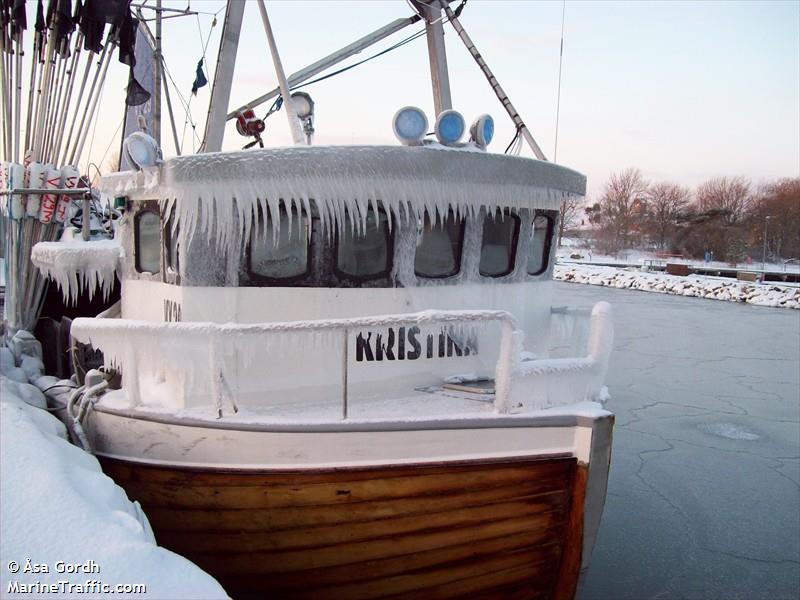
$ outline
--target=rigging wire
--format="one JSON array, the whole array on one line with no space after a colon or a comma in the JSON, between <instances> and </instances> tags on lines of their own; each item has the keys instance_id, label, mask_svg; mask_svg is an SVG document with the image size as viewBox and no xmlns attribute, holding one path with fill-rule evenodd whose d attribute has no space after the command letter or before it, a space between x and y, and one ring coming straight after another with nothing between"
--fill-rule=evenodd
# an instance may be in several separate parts
<instances>
[{"instance_id":1,"label":"rigging wire","mask_svg":"<svg viewBox=\"0 0 800 600\"><path fill-rule=\"evenodd\" d=\"M352 69L401 47L417 39L426 33L425 28L387 48L371 56L333 72L323 76L293 87L291 89L299 89L338 75Z\"/></svg>"},{"instance_id":2,"label":"rigging wire","mask_svg":"<svg viewBox=\"0 0 800 600\"><path fill-rule=\"evenodd\" d=\"M557 162L558 139L560 108L563 57L564 41L565 18L566 0L562 0L562 17L561 32L558 77L557 100L555 127L554 151L553 162Z\"/></svg>"},{"instance_id":3,"label":"rigging wire","mask_svg":"<svg viewBox=\"0 0 800 600\"><path fill-rule=\"evenodd\" d=\"M111 146L120 130L123 126L125 122L125 118L124 116L120 124L112 135L111 139L104 152L99 162L102 165ZM122 157L119 157L120 165ZM117 170L119 170L119 165L117 165ZM99 175L99 168L98 173Z\"/></svg>"}]
</instances>

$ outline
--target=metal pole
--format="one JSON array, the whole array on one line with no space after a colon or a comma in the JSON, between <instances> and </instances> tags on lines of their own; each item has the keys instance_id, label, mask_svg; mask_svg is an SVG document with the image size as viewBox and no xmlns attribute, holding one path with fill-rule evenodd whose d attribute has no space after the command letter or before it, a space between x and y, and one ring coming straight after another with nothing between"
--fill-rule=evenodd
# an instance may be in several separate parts
<instances>
[{"instance_id":1,"label":"metal pole","mask_svg":"<svg viewBox=\"0 0 800 600\"><path fill-rule=\"evenodd\" d=\"M45 58L44 73L42 77L42 84L40 88L42 94L39 99L41 103L37 106L36 125L34 130L33 147L33 160L37 161L42 159L42 153L43 131L47 109L50 100L49 93L52 86L52 73L55 63L54 59L56 31L59 23L59 14L56 10L53 21L53 27L51 33L48 38Z\"/></svg>"},{"instance_id":2,"label":"metal pole","mask_svg":"<svg viewBox=\"0 0 800 600\"><path fill-rule=\"evenodd\" d=\"M5 160L12 161L11 154L12 144L10 139L12 126L12 117L10 107L10 103L7 98L8 93L8 83L10 78L6 73L6 60L7 62L6 50L4 41L5 37L5 31L0 31L0 93L2 97L1 101L3 117L2 124L2 131L4 156Z\"/></svg>"},{"instance_id":3,"label":"metal pole","mask_svg":"<svg viewBox=\"0 0 800 600\"><path fill-rule=\"evenodd\" d=\"M66 86L67 87L65 97L61 107L59 118L56 127L56 131L59 132L58 138L54 140L52 151L53 161L58 161L64 141L63 131L66 126L66 120L76 78L79 60L81 52L83 39L83 35L80 31L76 37L76 42L73 51L72 62L68 72L69 76Z\"/></svg>"},{"instance_id":4,"label":"metal pole","mask_svg":"<svg viewBox=\"0 0 800 600\"><path fill-rule=\"evenodd\" d=\"M233 75L245 4L244 0L230 0L227 5L212 89L201 152L216 152L221 150Z\"/></svg>"},{"instance_id":5,"label":"metal pole","mask_svg":"<svg viewBox=\"0 0 800 600\"><path fill-rule=\"evenodd\" d=\"M476 62L479 66L509 115L523 137L539 160L547 160L543 152L533 137L515 108L495 77L454 13L443 0L439 0L442 7L452 25Z\"/></svg>"},{"instance_id":6,"label":"metal pole","mask_svg":"<svg viewBox=\"0 0 800 600\"><path fill-rule=\"evenodd\" d=\"M368 47L408 26L422 19L418 14L407 18L398 19L308 66L294 73L288 77L289 88L294 87L327 69L360 52ZM248 108L254 108L280 95L280 87L274 89L227 114L227 121L236 118L236 114Z\"/></svg>"},{"instance_id":7,"label":"metal pole","mask_svg":"<svg viewBox=\"0 0 800 600\"><path fill-rule=\"evenodd\" d=\"M419 4L425 13L426 19L426 35L434 100L435 114L439 115L442 111L452 109L452 103L446 54L443 24L441 18L441 8L432 4Z\"/></svg>"},{"instance_id":8,"label":"metal pole","mask_svg":"<svg viewBox=\"0 0 800 600\"><path fill-rule=\"evenodd\" d=\"M21 30L16 41L17 50L16 83L15 102L14 129L15 133L14 148L13 150L14 154L13 160L17 161L21 160L20 148L21 134L22 85L23 74L23 57L24 53L23 48L23 31Z\"/></svg>"},{"instance_id":9,"label":"metal pole","mask_svg":"<svg viewBox=\"0 0 800 600\"><path fill-rule=\"evenodd\" d=\"M288 83L285 75L264 3L264 0L258 0L258 5L269 46L276 74L283 99L283 103L292 137L295 145L305 145L305 138L303 133L302 126L296 114L291 97Z\"/></svg>"},{"instance_id":10,"label":"metal pole","mask_svg":"<svg viewBox=\"0 0 800 600\"><path fill-rule=\"evenodd\" d=\"M40 37L36 34L34 38L33 53L31 57L30 81L28 93L27 111L26 118L26 124L25 143L22 151L25 152L32 149L30 144L32 132L31 122L33 113L33 101L36 88L35 84L37 77L37 71Z\"/></svg>"},{"instance_id":11,"label":"metal pole","mask_svg":"<svg viewBox=\"0 0 800 600\"><path fill-rule=\"evenodd\" d=\"M162 67L160 70L163 81L163 87L172 131L176 154L179 156L181 155L180 145L170 96L169 91L169 86L164 69Z\"/></svg>"},{"instance_id":12,"label":"metal pole","mask_svg":"<svg viewBox=\"0 0 800 600\"><path fill-rule=\"evenodd\" d=\"M767 243L767 234L768 222L771 216L765 216L764 223L763 249L762 258L762 271L766 272L766 265Z\"/></svg>"},{"instance_id":13,"label":"metal pole","mask_svg":"<svg viewBox=\"0 0 800 600\"><path fill-rule=\"evenodd\" d=\"M69 132L64 140L63 147L63 155L58 164L65 164L67 159L72 140L72 137L75 130L75 126L78 120L78 115L88 79L91 71L93 61L96 53L92 51L87 56L85 69L81 84L76 101L72 119L70 121L70 127ZM98 70L105 54L106 49L105 47L98 63Z\"/></svg>"},{"instance_id":14,"label":"metal pole","mask_svg":"<svg viewBox=\"0 0 800 600\"><path fill-rule=\"evenodd\" d=\"M348 352L349 354L348 345L348 337L349 333L347 328L344 328L343 333L343 343L342 366L342 417L345 421L348 417Z\"/></svg>"},{"instance_id":15,"label":"metal pole","mask_svg":"<svg viewBox=\"0 0 800 600\"><path fill-rule=\"evenodd\" d=\"M157 143L161 145L161 75L162 65L161 60L162 46L161 42L162 36L162 4L161 0L157 0L156 5L155 50L155 68L153 94L153 121L152 134Z\"/></svg>"},{"instance_id":16,"label":"metal pole","mask_svg":"<svg viewBox=\"0 0 800 600\"><path fill-rule=\"evenodd\" d=\"M69 156L68 164L75 164L76 154L79 154L78 146L83 132L83 128L87 118L89 106L95 93L95 89L105 65L107 67L109 61L105 59L111 55L109 49L113 46L112 42L108 39L97 64L97 68L88 94L86 107L83 112L80 123L76 132L76 136L71 154ZM75 120L77 120L77 116L80 106L76 104ZM71 125L69 142L72 143L72 127ZM89 63L87 66L87 76L90 65ZM84 92L82 87L81 94Z\"/></svg>"}]
</instances>

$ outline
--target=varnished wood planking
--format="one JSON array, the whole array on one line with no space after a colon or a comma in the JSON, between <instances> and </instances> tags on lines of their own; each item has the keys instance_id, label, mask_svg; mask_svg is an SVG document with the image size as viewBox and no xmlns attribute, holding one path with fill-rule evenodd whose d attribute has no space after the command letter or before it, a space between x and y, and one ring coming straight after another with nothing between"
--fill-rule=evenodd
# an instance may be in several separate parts
<instances>
[{"instance_id":1,"label":"varnished wood planking","mask_svg":"<svg viewBox=\"0 0 800 600\"><path fill-rule=\"evenodd\" d=\"M370 598L409 593L435 597L470 597L498 590L516 598L518 590L527 590L523 597L546 597L552 589L560 565L575 467L574 459L488 461L469 464L410 465L387 468L272 473L206 472L134 465L103 459L104 469L128 490L130 497L140 500L154 527L159 542L187 556L219 578L233 596L289 598L315 597Z\"/></svg>"},{"instance_id":2,"label":"varnished wood planking","mask_svg":"<svg viewBox=\"0 0 800 600\"><path fill-rule=\"evenodd\" d=\"M583 517L584 511L584 503L588 473L588 467L584 465L579 465L573 478L570 505L566 530L566 536L559 573L558 581L553 593L554 600L568 600L574 597L580 570L582 554L584 521Z\"/></svg>"},{"instance_id":3,"label":"varnished wood planking","mask_svg":"<svg viewBox=\"0 0 800 600\"><path fill-rule=\"evenodd\" d=\"M455 510L463 506L485 506L514 499L519 500L531 500L551 494L567 494L566 487L557 492L552 492L538 480L529 480L514 485L449 493L440 495L367 502L354 502L337 505L290 507L280 507L265 509L206 509L162 507L150 517L152 525L161 531L178 531L233 532L260 531L266 528L273 531L304 526L321 526L347 524L394 517L417 516L443 511Z\"/></svg>"},{"instance_id":4,"label":"varnished wood planking","mask_svg":"<svg viewBox=\"0 0 800 600\"><path fill-rule=\"evenodd\" d=\"M391 537L441 529L447 530L459 527L472 527L511 515L522 517L535 515L548 516L552 513L554 519L562 520L566 492L555 492L549 495L521 499L508 502L497 502L486 505L464 506L444 511L429 512L422 518L418 515L390 518L372 519L367 511L363 511L364 517L361 521L348 523L319 526L304 524L291 528L271 529L269 538L260 535L261 531L229 531L223 536L209 537L208 532L202 530L182 531L168 530L160 534L165 538L174 532L183 543L199 552L215 550L225 552L264 551L275 550L285 551L348 542L358 542L374 538ZM209 539L214 539L212 549Z\"/></svg>"},{"instance_id":5,"label":"varnished wood planking","mask_svg":"<svg viewBox=\"0 0 800 600\"><path fill-rule=\"evenodd\" d=\"M440 472L401 476L393 472L388 478L376 472L376 479L349 480L347 473L332 473L329 481L303 484L301 480L269 482L258 476L252 484L245 475L219 475L226 484L218 486L204 481L202 485L194 483L183 474L173 479L151 481L148 477L139 476L130 480L135 482L141 502L152 500L162 506L168 506L216 509L241 509L313 506L336 504L351 504L355 502L457 493L467 489L484 489L504 485L519 485L530 481L530 470L520 466L501 468L494 474L487 470L467 469L454 473ZM555 469L545 469L535 478L547 490L552 482L562 489L571 475ZM109 473L113 478L125 480L125 476L112 469Z\"/></svg>"},{"instance_id":6,"label":"varnished wood planking","mask_svg":"<svg viewBox=\"0 0 800 600\"><path fill-rule=\"evenodd\" d=\"M406 573L412 573L444 565L467 561L477 562L488 556L527 549L536 548L544 555L549 556L560 551L556 545L547 546L546 542L552 540L553 532L545 530L540 532L526 532L485 539L479 544L469 543L430 550L398 555L385 558L309 570L291 571L275 567L282 575L275 585L280 588L307 590L312 583L314 587L328 586L362 580L376 579ZM237 574L237 581L246 582L257 582L264 574Z\"/></svg>"}]
</instances>

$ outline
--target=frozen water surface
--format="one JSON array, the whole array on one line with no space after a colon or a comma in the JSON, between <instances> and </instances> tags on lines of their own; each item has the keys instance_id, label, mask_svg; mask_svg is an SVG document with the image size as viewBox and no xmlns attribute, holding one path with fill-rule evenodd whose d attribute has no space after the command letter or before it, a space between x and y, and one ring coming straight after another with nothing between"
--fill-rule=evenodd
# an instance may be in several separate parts
<instances>
[{"instance_id":1,"label":"frozen water surface","mask_svg":"<svg viewBox=\"0 0 800 600\"><path fill-rule=\"evenodd\" d=\"M557 282L554 291L559 303L587 305L603 299L612 303L615 315L615 346L606 380L612 396L606 407L616 413L613 454L606 507L588 575L578 600L667 598L710 599L794 599L800 596L800 315L797 311Z\"/></svg>"}]
</instances>

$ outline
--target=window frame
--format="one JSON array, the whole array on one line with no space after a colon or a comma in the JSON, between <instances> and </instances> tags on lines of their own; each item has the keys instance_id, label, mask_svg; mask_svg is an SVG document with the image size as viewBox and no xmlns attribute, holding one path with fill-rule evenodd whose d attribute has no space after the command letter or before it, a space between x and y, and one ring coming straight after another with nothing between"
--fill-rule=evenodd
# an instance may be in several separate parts
<instances>
[{"instance_id":1,"label":"window frame","mask_svg":"<svg viewBox=\"0 0 800 600\"><path fill-rule=\"evenodd\" d=\"M162 226L162 280L166 283L180 284L180 264L179 253L177 243L181 226L177 222L177 211L174 205L169 213L165 210L161 212ZM169 260L172 254L170 245L173 240L173 223L175 223L175 229L174 233L176 242L174 259L175 267L171 265Z\"/></svg>"},{"instance_id":2,"label":"window frame","mask_svg":"<svg viewBox=\"0 0 800 600\"><path fill-rule=\"evenodd\" d=\"M254 223L249 236L245 250L245 272L250 281L256 284L267 284L275 287L293 284L307 280L312 274L312 260L313 232L310 227L307 231L306 264L304 272L298 275L280 278L265 276L254 271L252 265L252 246L253 236L257 229L258 224ZM301 218L304 214L308 223L307 227L311 225L312 217L303 210L298 210L295 205L291 209L294 213L292 218L293 222L292 226L295 226L294 219ZM282 199L279 203L279 214L281 207L285 212L286 206ZM258 211L257 219L262 216L262 211L260 207ZM266 226L266 220L263 225Z\"/></svg>"},{"instance_id":3,"label":"window frame","mask_svg":"<svg viewBox=\"0 0 800 600\"><path fill-rule=\"evenodd\" d=\"M416 277L423 279L429 279L438 280L452 278L460 274L462 270L463 254L466 231L466 216L462 216L460 220L460 238L458 246L458 251L455 262L456 266L455 271L449 273L444 275L429 275L423 274L417 271L416 266L417 246L415 246L414 259L414 273ZM455 219L456 212L449 208L447 218L452 214ZM424 219L426 214L430 218L426 209L423 216L423 227L424 225Z\"/></svg>"},{"instance_id":4,"label":"window frame","mask_svg":"<svg viewBox=\"0 0 800 600\"><path fill-rule=\"evenodd\" d=\"M339 280L358 284L388 279L391 275L394 265L394 255L396 226L393 228L389 226L390 221L387 211L383 206L378 206L376 213L385 215L387 229L386 240L387 262L386 269L373 275L365 276L355 276L342 271L339 267L339 261L340 231L338 227L334 237L334 242L332 246L332 257L333 271L335 275ZM375 210L371 204L368 210ZM348 219L347 216L344 220L346 225Z\"/></svg>"},{"instance_id":5,"label":"window frame","mask_svg":"<svg viewBox=\"0 0 800 600\"><path fill-rule=\"evenodd\" d=\"M547 221L547 230L545 238L545 243L543 247L542 259L543 265L538 271L531 272L529 263L530 259L530 246L526 260L526 273L530 276L539 276L547 272L550 266L550 261L552 250L552 245L555 228L555 216L542 211L534 211L533 218L531 222L531 242L535 234L535 222L538 217L544 217Z\"/></svg>"},{"instance_id":6,"label":"window frame","mask_svg":"<svg viewBox=\"0 0 800 600\"><path fill-rule=\"evenodd\" d=\"M133 240L134 268L137 273L143 275L155 276L160 275L163 271L162 267L163 225L160 212L156 206L152 205L145 205L136 212L133 218ZM141 228L140 221L148 213L154 215L158 221L158 243L157 241L159 259L157 271L146 270L141 268L140 256L141 238L140 232Z\"/></svg>"},{"instance_id":7,"label":"window frame","mask_svg":"<svg viewBox=\"0 0 800 600\"><path fill-rule=\"evenodd\" d=\"M501 212L501 209L494 210L492 214L486 214L480 224L480 247L477 267L480 276L492 279L497 279L511 275L517 270L517 257L519 242L519 235L521 227L521 219L519 215L514 212L510 208L502 209L504 214L503 219L511 218L514 222L514 228L511 247L511 254L509 258L510 269L499 274L488 274L483 272L480 268L480 263L482 258L484 247L484 228L487 219L492 218L497 219L491 215Z\"/></svg>"}]
</instances>

